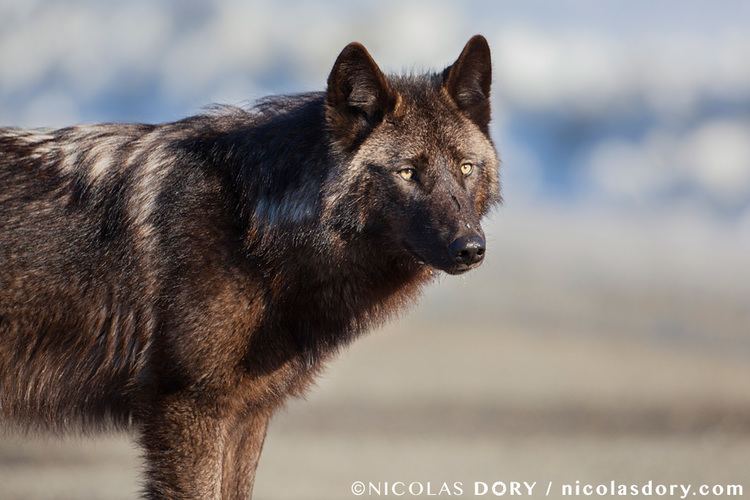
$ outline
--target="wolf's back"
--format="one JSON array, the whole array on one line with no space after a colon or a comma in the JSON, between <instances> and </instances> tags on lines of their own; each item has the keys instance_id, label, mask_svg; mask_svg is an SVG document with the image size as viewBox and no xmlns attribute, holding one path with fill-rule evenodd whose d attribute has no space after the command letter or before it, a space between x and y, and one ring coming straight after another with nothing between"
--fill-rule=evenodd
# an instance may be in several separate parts
<instances>
[{"instance_id":1,"label":"wolf's back","mask_svg":"<svg viewBox=\"0 0 750 500\"><path fill-rule=\"evenodd\" d=\"M154 127L104 125L53 130L0 129L0 388L0 417L30 425L60 426L62 422L77 422L80 415L89 415L94 421L127 421L128 401L112 398L111 394L126 394L143 364L148 340L148 326L153 323L151 306L153 266L149 258L155 236L148 229L162 182L169 171L170 163L159 160L163 145L149 136Z\"/></svg>"}]
</instances>

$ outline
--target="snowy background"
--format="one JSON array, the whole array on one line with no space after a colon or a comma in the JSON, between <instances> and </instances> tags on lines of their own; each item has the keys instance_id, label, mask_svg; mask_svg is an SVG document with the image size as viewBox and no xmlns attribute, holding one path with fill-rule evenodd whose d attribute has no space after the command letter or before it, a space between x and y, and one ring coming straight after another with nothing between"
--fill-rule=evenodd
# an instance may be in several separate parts
<instances>
[{"instance_id":1,"label":"snowy background","mask_svg":"<svg viewBox=\"0 0 750 500\"><path fill-rule=\"evenodd\" d=\"M196 112L209 103L246 103L266 94L321 89L338 50L351 40L363 41L384 68L391 71L442 67L452 62L470 35L481 32L492 42L495 70L495 120L493 132L505 160L505 194L510 203L522 198L536 197L600 203L626 209L696 210L735 220L748 217L750 206L750 7L745 1L699 2L595 1L527 2L353 2L147 1L109 2L1 0L0 11L0 123L27 126L58 126L81 122L112 121L168 121Z\"/></svg>"}]
</instances>

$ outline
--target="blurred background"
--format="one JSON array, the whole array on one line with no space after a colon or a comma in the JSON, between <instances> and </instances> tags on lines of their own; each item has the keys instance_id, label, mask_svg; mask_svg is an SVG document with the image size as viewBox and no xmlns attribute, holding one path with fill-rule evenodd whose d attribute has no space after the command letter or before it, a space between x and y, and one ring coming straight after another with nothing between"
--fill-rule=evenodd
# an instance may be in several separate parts
<instances>
[{"instance_id":1,"label":"blurred background","mask_svg":"<svg viewBox=\"0 0 750 500\"><path fill-rule=\"evenodd\" d=\"M264 95L323 89L328 72L340 49L351 40L363 41L384 70L394 72L442 68L452 62L472 33L485 34L494 52L493 136L502 157L503 206L486 223L489 247L486 265L465 277L443 277L405 317L357 342L332 365L306 401L294 401L272 423L256 486L256 499L349 499L351 481L496 481L741 483L750 488L750 4L742 1L485 1L271 2L182 0L111 2L0 0L0 125L44 127L104 121L168 121L198 112L209 103L247 104ZM129 436L63 439L0 437L0 499L134 499L141 465Z\"/></svg>"}]
</instances>

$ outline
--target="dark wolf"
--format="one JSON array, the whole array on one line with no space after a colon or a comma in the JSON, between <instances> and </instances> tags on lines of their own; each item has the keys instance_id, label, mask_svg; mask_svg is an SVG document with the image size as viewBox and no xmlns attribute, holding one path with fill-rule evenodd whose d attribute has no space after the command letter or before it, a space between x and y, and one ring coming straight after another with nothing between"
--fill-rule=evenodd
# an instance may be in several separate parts
<instances>
[{"instance_id":1,"label":"dark wolf","mask_svg":"<svg viewBox=\"0 0 750 500\"><path fill-rule=\"evenodd\" d=\"M458 59L442 72L417 76L385 76L362 45L353 43L344 48L332 68L325 92L263 99L251 110L224 108L165 125L108 124L47 130L0 129L0 414L5 421L29 430L46 429L58 432L127 428L137 431L146 463L145 497L176 499L249 498L269 419L287 397L302 394L326 361L357 335L414 302L421 287L441 271L457 275L481 264L486 243L479 221L499 199L498 159L489 133L491 66L489 45L481 35L469 40Z\"/></svg>"}]
</instances>

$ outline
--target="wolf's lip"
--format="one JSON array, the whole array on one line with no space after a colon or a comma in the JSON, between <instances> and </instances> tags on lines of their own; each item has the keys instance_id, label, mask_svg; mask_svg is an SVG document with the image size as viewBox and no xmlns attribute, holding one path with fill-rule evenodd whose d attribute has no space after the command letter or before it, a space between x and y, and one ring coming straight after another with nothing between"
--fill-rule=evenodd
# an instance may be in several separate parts
<instances>
[{"instance_id":1,"label":"wolf's lip","mask_svg":"<svg viewBox=\"0 0 750 500\"><path fill-rule=\"evenodd\" d=\"M415 260L418 264L422 265L426 265L426 261L419 254L413 250L412 250L410 246L404 243L404 247L407 251Z\"/></svg>"},{"instance_id":2,"label":"wolf's lip","mask_svg":"<svg viewBox=\"0 0 750 500\"><path fill-rule=\"evenodd\" d=\"M428 265L428 266L445 272L451 275L461 275L481 265L481 261L471 265L461 264L448 267L438 266L432 264L428 264L426 260L422 257L408 245L404 243L403 246L416 262L420 265Z\"/></svg>"},{"instance_id":3,"label":"wolf's lip","mask_svg":"<svg viewBox=\"0 0 750 500\"><path fill-rule=\"evenodd\" d=\"M478 267L481 265L481 261L477 263L472 265L461 264L450 268L442 269L447 273L451 275L460 275L465 273Z\"/></svg>"}]
</instances>

